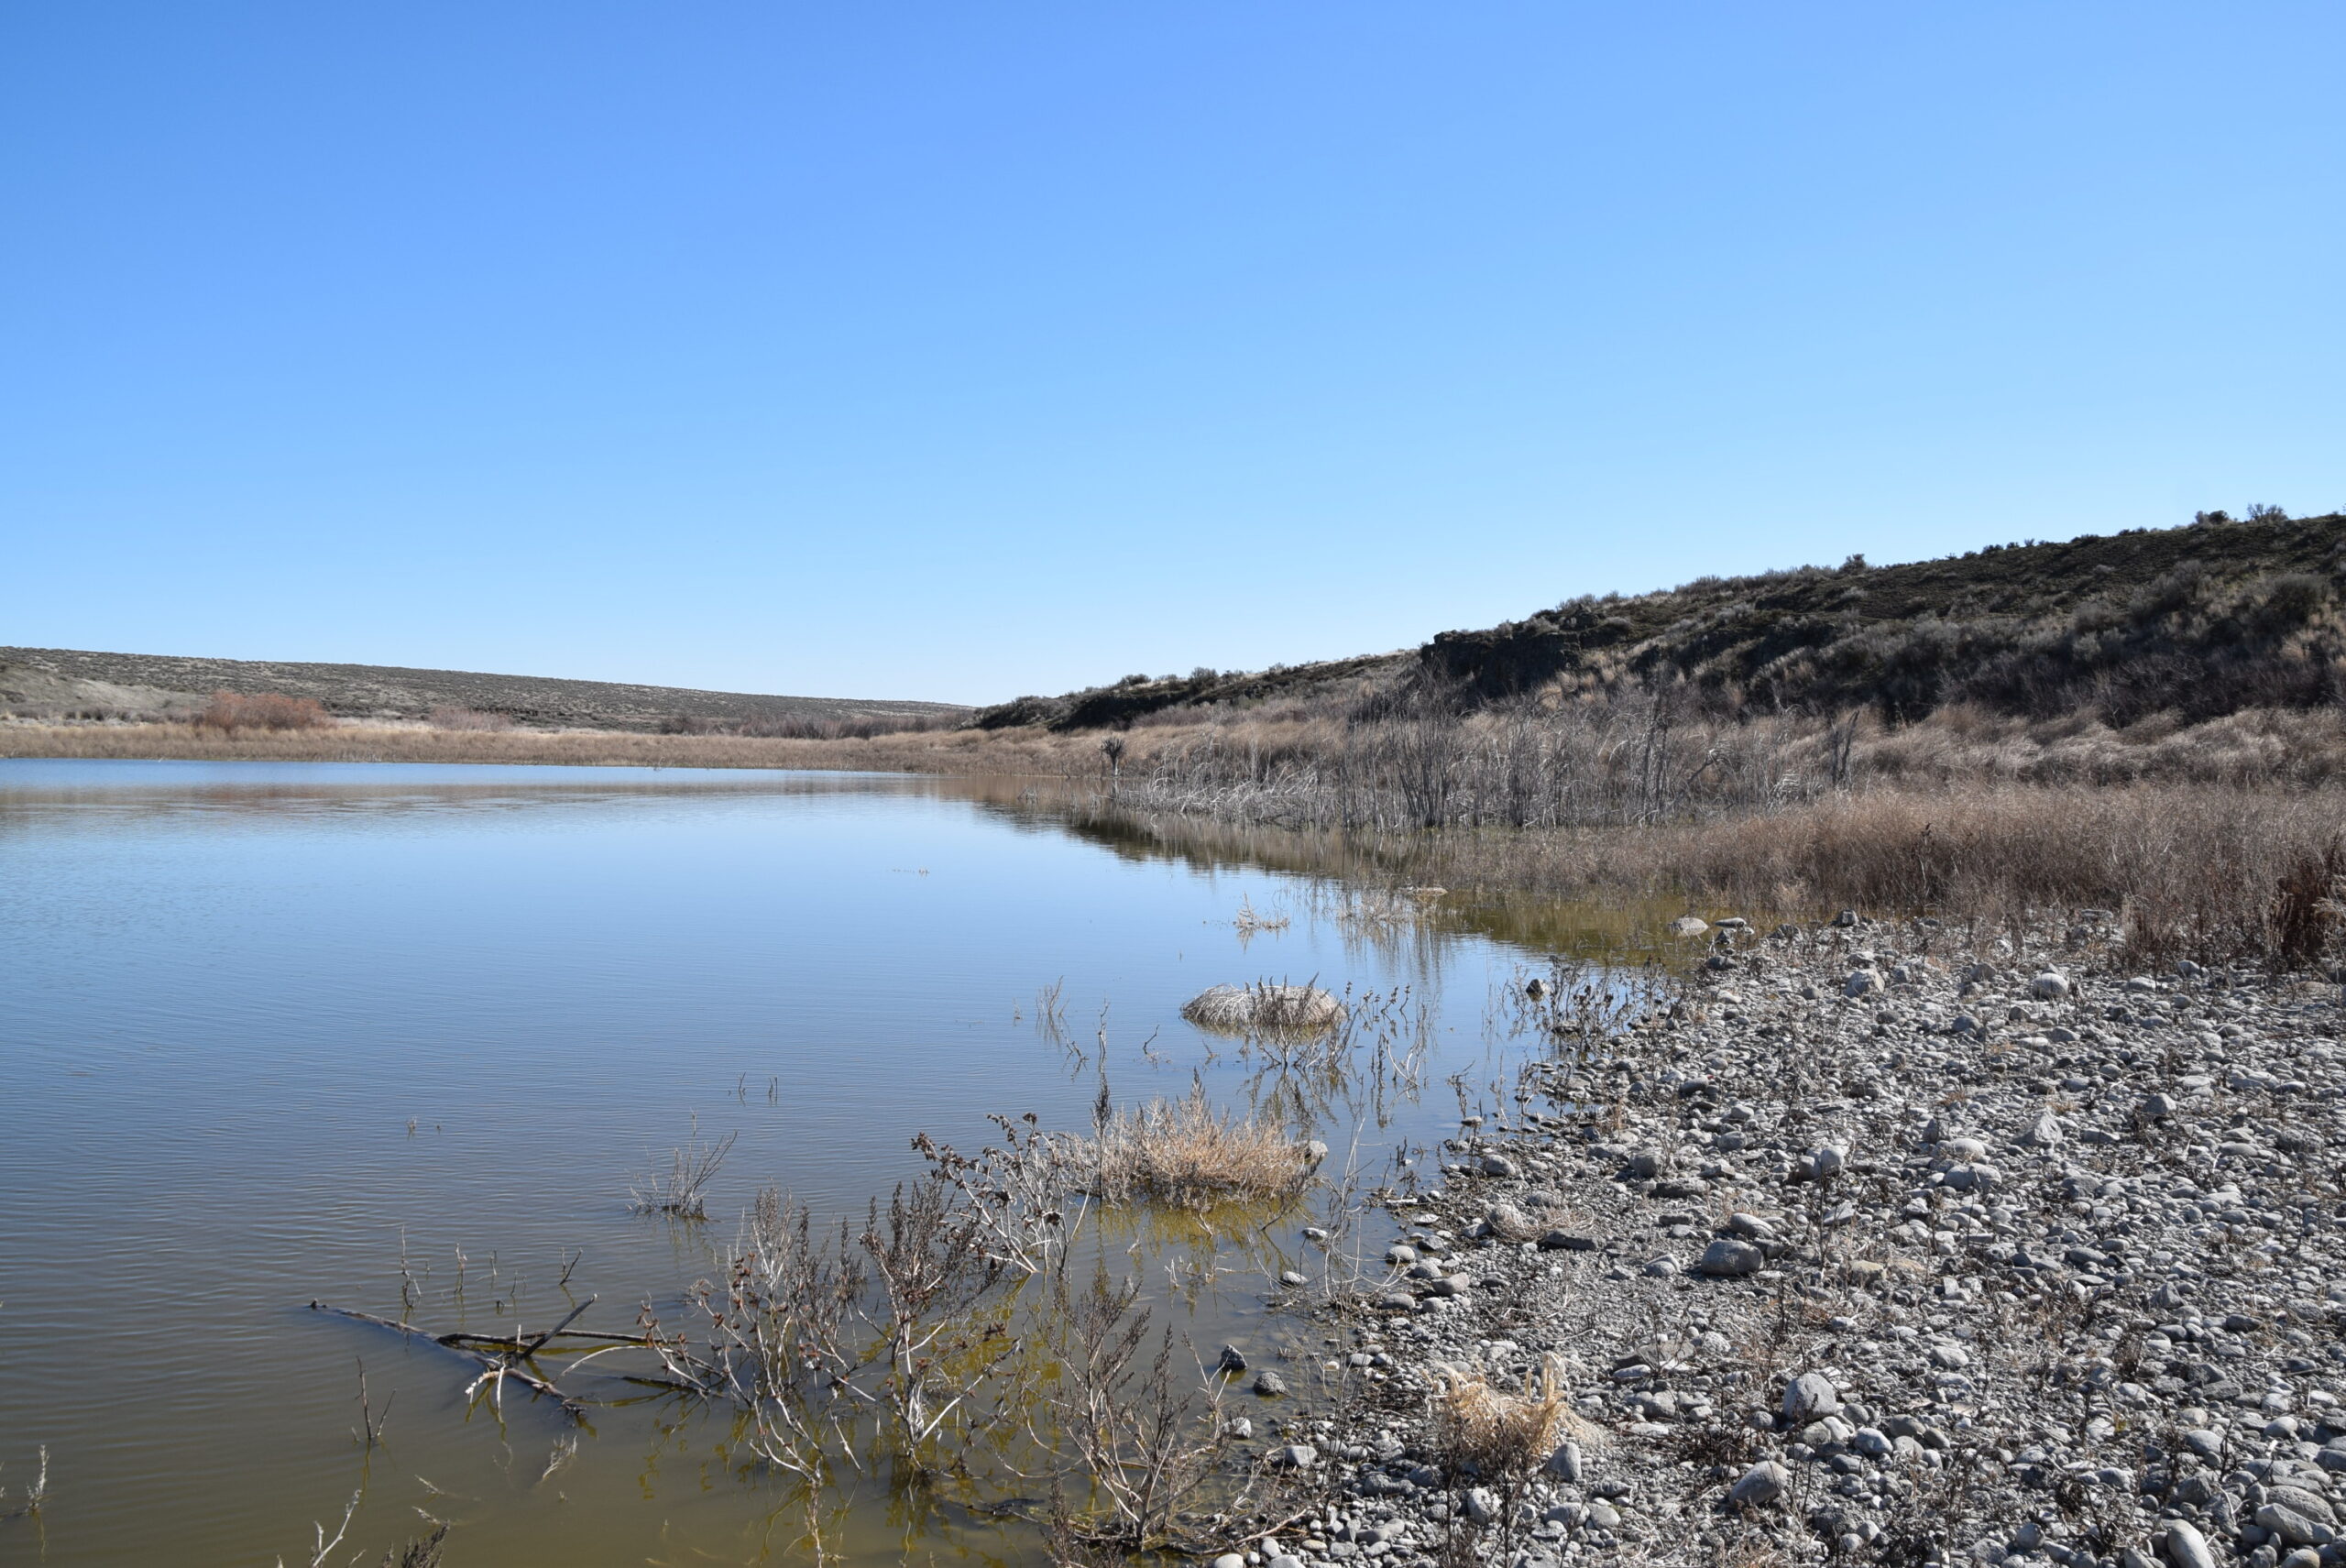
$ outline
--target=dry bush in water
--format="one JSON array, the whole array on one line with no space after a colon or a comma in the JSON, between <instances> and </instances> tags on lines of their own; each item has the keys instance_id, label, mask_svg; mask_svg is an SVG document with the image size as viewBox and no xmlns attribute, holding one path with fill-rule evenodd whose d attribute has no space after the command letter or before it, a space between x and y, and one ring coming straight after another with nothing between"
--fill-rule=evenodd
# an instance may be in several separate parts
<instances>
[{"instance_id":1,"label":"dry bush in water","mask_svg":"<svg viewBox=\"0 0 2346 1568\"><path fill-rule=\"evenodd\" d=\"M1181 1016L1198 1026L1221 1033L1242 1034L1261 1031L1318 1032L1335 1026L1345 1018L1345 1006L1335 994L1315 985L1277 984L1265 981L1241 986L1216 984L1184 1005Z\"/></svg>"},{"instance_id":2,"label":"dry bush in water","mask_svg":"<svg viewBox=\"0 0 2346 1568\"><path fill-rule=\"evenodd\" d=\"M1111 1204L1149 1200L1198 1209L1228 1201L1252 1201L1293 1196L1310 1181L1314 1163L1312 1150L1268 1120L1253 1116L1239 1118L1212 1110L1200 1086L1179 1102L1161 1099L1104 1118L1089 1152L1093 1195Z\"/></svg>"},{"instance_id":3,"label":"dry bush in water","mask_svg":"<svg viewBox=\"0 0 2346 1568\"><path fill-rule=\"evenodd\" d=\"M671 1169L665 1174L655 1172L642 1178L630 1188L631 1207L638 1212L664 1214L678 1219L696 1220L707 1219L707 1190L717 1175L739 1134L729 1134L713 1144L701 1139L696 1131L688 1143L671 1151Z\"/></svg>"},{"instance_id":4,"label":"dry bush in water","mask_svg":"<svg viewBox=\"0 0 2346 1568\"><path fill-rule=\"evenodd\" d=\"M279 731L321 729L333 723L324 707L316 700L273 694L248 696L222 691L214 694L196 721L198 727L230 732L249 729Z\"/></svg>"},{"instance_id":5,"label":"dry bush in water","mask_svg":"<svg viewBox=\"0 0 2346 1568\"><path fill-rule=\"evenodd\" d=\"M1054 1474L1048 1532L1066 1544L1142 1552L1168 1545L1179 1534L1182 1518L1214 1475L1222 1438L1218 1384L1208 1378L1202 1408L1189 1399L1173 1375L1176 1340L1169 1327L1160 1334L1154 1357L1143 1365L1151 1313L1137 1307L1138 1281L1113 1281L1100 1268L1087 1289L1070 1291L1063 1274L1056 1277L1047 1327L1048 1351L1058 1370L1030 1433L1039 1451L1074 1460L1074 1476ZM1086 1516L1074 1515L1064 1497L1068 1479L1088 1482L1091 1507Z\"/></svg>"}]
</instances>

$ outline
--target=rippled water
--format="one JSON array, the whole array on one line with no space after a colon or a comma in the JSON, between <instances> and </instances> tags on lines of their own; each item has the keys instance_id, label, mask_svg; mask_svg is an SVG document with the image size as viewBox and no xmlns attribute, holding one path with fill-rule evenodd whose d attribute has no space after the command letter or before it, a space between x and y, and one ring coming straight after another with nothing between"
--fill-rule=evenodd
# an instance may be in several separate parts
<instances>
[{"instance_id":1,"label":"rippled water","mask_svg":"<svg viewBox=\"0 0 2346 1568\"><path fill-rule=\"evenodd\" d=\"M360 1492L342 1563L418 1533L418 1508L455 1522L448 1562L466 1565L764 1563L789 1554L775 1487L723 1453L717 1422L658 1409L597 1410L571 1464L540 1479L568 1423L543 1404L467 1405L463 1362L304 1309L312 1299L396 1314L403 1250L427 1297L419 1322L543 1326L594 1292L589 1325L622 1330L645 1299L674 1299L729 1227L681 1227L629 1212L630 1180L690 1134L740 1135L712 1205L729 1216L768 1180L839 1212L915 1171L914 1132L975 1146L992 1110L1083 1127L1099 1088L1101 1035L1116 1100L1207 1089L1238 1104L1264 1087L1244 1062L1179 1021L1179 1003L1211 983L1271 977L1378 990L1407 984L1433 1009L1430 1090L1418 1102L1340 1096L1318 1134L1380 1158L1396 1139L1441 1136L1459 1110L1446 1076L1493 1067L1492 1003L1524 955L1485 936L1342 921L1320 880L1068 829L1007 785L873 776L543 768L0 762L0 1461L9 1507L49 1447L50 1498L38 1517L0 1522L0 1562L300 1563ZM961 1517L919 1521L872 1508L848 1544L865 1559L1030 1556L1016 1529ZM1259 1278L1177 1308L1197 1338L1266 1332ZM1075 1057L1036 1027L1037 989L1059 981ZM360 1361L386 1442L369 1455L358 1443ZM1244 940L1233 921L1243 906L1291 923Z\"/></svg>"}]
</instances>

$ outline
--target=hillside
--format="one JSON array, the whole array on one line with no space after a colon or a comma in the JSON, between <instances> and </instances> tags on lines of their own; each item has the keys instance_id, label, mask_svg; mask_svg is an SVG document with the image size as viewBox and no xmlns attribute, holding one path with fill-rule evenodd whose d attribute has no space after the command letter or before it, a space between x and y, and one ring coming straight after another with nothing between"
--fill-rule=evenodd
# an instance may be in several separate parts
<instances>
[{"instance_id":1,"label":"hillside","mask_svg":"<svg viewBox=\"0 0 2346 1568\"><path fill-rule=\"evenodd\" d=\"M1127 725L1149 716L1248 710L1280 699L1338 706L1365 718L1404 705L1458 712L1528 697L1551 701L1669 688L1716 717L1870 710L1893 722L1919 718L1957 701L2025 718L2083 711L2117 725L2162 710L2195 721L2253 707L2308 707L2346 696L2346 515L2289 520L2269 512L2244 522L2214 514L2188 527L1987 546L1959 556L1876 567L1857 557L1836 568L1804 567L1735 578L1704 577L1670 591L1579 598L1494 629L1443 632L1415 652L1246 674L1200 671L1188 677L1140 677L1055 698L1025 697L980 713L981 727L1040 724L1062 730Z\"/></svg>"},{"instance_id":2,"label":"hillside","mask_svg":"<svg viewBox=\"0 0 2346 1568\"><path fill-rule=\"evenodd\" d=\"M924 702L768 696L529 676L348 664L265 662L0 646L0 713L33 719L191 718L217 692L315 698L332 714L348 718L421 719L442 708L503 716L520 725L639 730L717 727L757 731L821 721L877 721L912 726L958 722L970 710L954 705Z\"/></svg>"}]
</instances>

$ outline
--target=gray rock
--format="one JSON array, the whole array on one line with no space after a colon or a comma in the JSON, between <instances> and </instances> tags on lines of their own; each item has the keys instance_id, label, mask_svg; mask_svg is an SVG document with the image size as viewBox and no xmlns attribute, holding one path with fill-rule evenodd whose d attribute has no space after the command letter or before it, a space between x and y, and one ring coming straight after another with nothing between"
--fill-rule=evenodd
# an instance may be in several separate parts
<instances>
[{"instance_id":1,"label":"gray rock","mask_svg":"<svg viewBox=\"0 0 2346 1568\"><path fill-rule=\"evenodd\" d=\"M1838 1413L1842 1403L1837 1390L1830 1379L1820 1372L1803 1373L1790 1382L1783 1397L1781 1410L1788 1420L1801 1423Z\"/></svg>"},{"instance_id":2,"label":"gray rock","mask_svg":"<svg viewBox=\"0 0 2346 1568\"><path fill-rule=\"evenodd\" d=\"M1863 997L1884 989L1880 975L1869 970L1859 970L1852 972L1844 982L1843 994L1852 998Z\"/></svg>"},{"instance_id":3,"label":"gray rock","mask_svg":"<svg viewBox=\"0 0 2346 1568\"><path fill-rule=\"evenodd\" d=\"M1731 1237L1720 1237L1710 1242L1696 1266L1697 1271L1707 1276L1725 1277L1741 1277L1757 1273L1765 1266L1765 1255L1760 1247L1749 1242Z\"/></svg>"},{"instance_id":4,"label":"gray rock","mask_svg":"<svg viewBox=\"0 0 2346 1568\"><path fill-rule=\"evenodd\" d=\"M2071 981L2058 971L2049 970L2036 975L2030 983L2030 994L2039 1000L2059 1000L2068 996L2072 990Z\"/></svg>"},{"instance_id":5,"label":"gray rock","mask_svg":"<svg viewBox=\"0 0 2346 1568\"><path fill-rule=\"evenodd\" d=\"M1288 1387L1283 1376L1276 1370L1266 1368L1258 1373L1253 1384L1253 1390L1257 1396L1273 1397L1287 1395Z\"/></svg>"},{"instance_id":6,"label":"gray rock","mask_svg":"<svg viewBox=\"0 0 2346 1568\"><path fill-rule=\"evenodd\" d=\"M2331 1504L2319 1492L2301 1486L2277 1482L2268 1488L2267 1500L2279 1503L2334 1529L2338 1521Z\"/></svg>"},{"instance_id":7,"label":"gray rock","mask_svg":"<svg viewBox=\"0 0 2346 1568\"><path fill-rule=\"evenodd\" d=\"M1247 1568L1244 1553L1235 1552L1227 1552L1214 1558L1213 1568Z\"/></svg>"},{"instance_id":8,"label":"gray rock","mask_svg":"<svg viewBox=\"0 0 2346 1568\"><path fill-rule=\"evenodd\" d=\"M1285 1270L1279 1276L1279 1282L1281 1286L1291 1288L1303 1287L1309 1284L1308 1277L1299 1272L1292 1270Z\"/></svg>"},{"instance_id":9,"label":"gray rock","mask_svg":"<svg viewBox=\"0 0 2346 1568\"><path fill-rule=\"evenodd\" d=\"M1540 1236L1537 1245L1542 1249L1584 1252L1595 1250L1598 1244L1595 1237L1578 1234L1561 1230L1550 1230Z\"/></svg>"},{"instance_id":10,"label":"gray rock","mask_svg":"<svg viewBox=\"0 0 2346 1568\"><path fill-rule=\"evenodd\" d=\"M1576 1442L1568 1441L1562 1443L1546 1461L1545 1469L1557 1479L1569 1483L1578 1483L1584 1473L1584 1455L1581 1447Z\"/></svg>"},{"instance_id":11,"label":"gray rock","mask_svg":"<svg viewBox=\"0 0 2346 1568\"><path fill-rule=\"evenodd\" d=\"M2279 1494L2294 1492L2292 1488L2274 1488L2274 1494L2255 1508L2254 1519L2256 1525L2274 1533L2283 1542L2290 1547L2324 1545L2337 1537L2334 1524L2319 1519L2301 1506L2307 1496L2301 1492L2286 1497Z\"/></svg>"},{"instance_id":12,"label":"gray rock","mask_svg":"<svg viewBox=\"0 0 2346 1568\"><path fill-rule=\"evenodd\" d=\"M1672 920L1668 927L1669 934L1678 938L1689 938L1702 935L1709 929L1708 924L1700 918L1686 915Z\"/></svg>"},{"instance_id":13,"label":"gray rock","mask_svg":"<svg viewBox=\"0 0 2346 1568\"><path fill-rule=\"evenodd\" d=\"M2187 1521L2175 1520L2168 1523L2162 1542L2165 1553L2175 1568L2217 1568L2217 1563L2205 1538L2196 1527Z\"/></svg>"},{"instance_id":14,"label":"gray rock","mask_svg":"<svg viewBox=\"0 0 2346 1568\"><path fill-rule=\"evenodd\" d=\"M1217 1362L1217 1369L1224 1373L1234 1374L1246 1370L1249 1364L1244 1353L1234 1344L1225 1343L1221 1347Z\"/></svg>"},{"instance_id":15,"label":"gray rock","mask_svg":"<svg viewBox=\"0 0 2346 1568\"><path fill-rule=\"evenodd\" d=\"M1496 1496L1485 1487L1473 1487L1466 1492L1464 1499L1465 1509L1470 1519L1477 1524L1487 1525L1496 1520L1500 1513L1500 1504Z\"/></svg>"},{"instance_id":16,"label":"gray rock","mask_svg":"<svg viewBox=\"0 0 2346 1568\"><path fill-rule=\"evenodd\" d=\"M1651 1149L1640 1149L1630 1154L1625 1163L1626 1169L1631 1177L1640 1179L1650 1179L1660 1174L1666 1163L1661 1152Z\"/></svg>"},{"instance_id":17,"label":"gray rock","mask_svg":"<svg viewBox=\"0 0 2346 1568\"><path fill-rule=\"evenodd\" d=\"M2058 1121L2049 1110L2039 1115L2021 1135L2020 1141L2026 1146L2040 1148L2053 1147L2063 1141L2064 1134Z\"/></svg>"},{"instance_id":18,"label":"gray rock","mask_svg":"<svg viewBox=\"0 0 2346 1568\"><path fill-rule=\"evenodd\" d=\"M1783 1495L1790 1482L1789 1473L1783 1465L1772 1460L1763 1460L1750 1467L1734 1485L1729 1493L1729 1502L1738 1507L1756 1508L1771 1504Z\"/></svg>"},{"instance_id":19,"label":"gray rock","mask_svg":"<svg viewBox=\"0 0 2346 1568\"><path fill-rule=\"evenodd\" d=\"M1310 1444L1296 1443L1285 1446L1275 1452L1274 1463L1282 1468L1299 1470L1308 1469L1316 1464L1318 1458L1317 1451Z\"/></svg>"}]
</instances>

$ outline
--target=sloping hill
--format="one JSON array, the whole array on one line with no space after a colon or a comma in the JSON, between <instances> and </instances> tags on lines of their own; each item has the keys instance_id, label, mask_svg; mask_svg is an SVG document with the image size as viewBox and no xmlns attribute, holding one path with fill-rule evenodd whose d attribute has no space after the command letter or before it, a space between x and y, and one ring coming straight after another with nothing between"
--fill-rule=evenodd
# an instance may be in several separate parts
<instances>
[{"instance_id":1,"label":"sloping hill","mask_svg":"<svg viewBox=\"0 0 2346 1568\"><path fill-rule=\"evenodd\" d=\"M953 723L970 710L940 703L769 696L467 672L342 664L265 662L0 646L0 711L28 717L186 717L201 709L214 692L312 697L335 715L349 718L419 719L442 707L502 715L520 724L645 730L692 726L764 727L810 720L878 720L918 724Z\"/></svg>"},{"instance_id":2,"label":"sloping hill","mask_svg":"<svg viewBox=\"0 0 2346 1568\"><path fill-rule=\"evenodd\" d=\"M1836 568L1804 567L1737 578L1706 577L1660 593L1583 597L1494 629L1441 633L1416 652L1263 672L1144 679L983 710L979 725L1094 729L1180 709L1241 710L1286 698L1370 716L1400 705L1458 711L1515 699L1570 700L1642 687L1671 687L1713 715L1874 709L1891 720L1919 718L1954 701L2034 718L2085 710L2118 725L2158 710L2198 720L2252 707L2299 707L2346 700L2346 515L2234 521L2219 513L2189 527L1986 546L1958 556L1875 568L1858 557Z\"/></svg>"}]
</instances>

